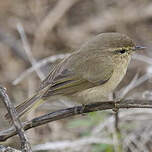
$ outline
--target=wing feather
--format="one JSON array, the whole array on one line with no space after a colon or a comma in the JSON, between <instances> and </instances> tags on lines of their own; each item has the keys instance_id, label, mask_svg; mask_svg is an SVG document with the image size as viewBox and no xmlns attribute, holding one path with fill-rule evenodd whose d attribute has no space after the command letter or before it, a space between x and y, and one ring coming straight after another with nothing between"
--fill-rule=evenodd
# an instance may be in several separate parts
<instances>
[{"instance_id":1,"label":"wing feather","mask_svg":"<svg viewBox=\"0 0 152 152\"><path fill-rule=\"evenodd\" d=\"M47 97L51 95L68 95L76 93L83 90L88 89L95 86L101 85L108 81L113 73L113 69L112 62L109 61L105 63L102 56L94 56L85 58L81 60L79 59L80 55L75 55L64 60L54 68L50 74L42 83L40 88L42 89L49 85L50 85L49 89L47 91L43 96L43 97ZM88 65L90 66L85 66Z\"/></svg>"}]
</instances>

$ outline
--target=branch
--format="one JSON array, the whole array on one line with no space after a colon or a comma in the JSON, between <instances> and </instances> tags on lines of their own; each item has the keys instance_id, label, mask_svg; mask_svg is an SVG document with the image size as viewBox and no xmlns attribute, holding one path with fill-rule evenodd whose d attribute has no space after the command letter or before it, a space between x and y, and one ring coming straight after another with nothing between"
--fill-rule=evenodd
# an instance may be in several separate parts
<instances>
[{"instance_id":1,"label":"branch","mask_svg":"<svg viewBox=\"0 0 152 152\"><path fill-rule=\"evenodd\" d=\"M119 108L117 109L124 108L152 108L152 100L135 100L131 99L129 100L125 100L116 102L112 101L98 102L90 104L83 106L78 106L70 108L58 110L59 111L52 112L33 119L22 124L24 129L25 130L26 130L43 125L50 122L62 119L73 116L91 112L105 110ZM10 129L4 130L0 132L0 141L4 141L13 136L17 134L17 132L14 127L11 127Z\"/></svg>"},{"instance_id":2,"label":"branch","mask_svg":"<svg viewBox=\"0 0 152 152\"><path fill-rule=\"evenodd\" d=\"M31 47L30 46L26 35L24 31L24 29L21 23L18 23L17 26L18 31L20 35L22 41L23 47L28 58L32 66L34 66L37 62L33 56L31 51ZM43 80L45 77L41 70L41 69L38 68L35 70L40 79Z\"/></svg>"},{"instance_id":3,"label":"branch","mask_svg":"<svg viewBox=\"0 0 152 152\"><path fill-rule=\"evenodd\" d=\"M68 53L64 54L60 54L47 57L41 60L36 62L34 65L35 66L32 66L21 73L12 83L13 85L17 85L19 83L28 76L34 71L37 69L42 67L49 63L52 63L58 60L58 59L62 59L70 55L71 54Z\"/></svg>"},{"instance_id":4,"label":"branch","mask_svg":"<svg viewBox=\"0 0 152 152\"><path fill-rule=\"evenodd\" d=\"M22 152L18 150L10 147L5 147L2 145L0 145L0 152Z\"/></svg>"},{"instance_id":5,"label":"branch","mask_svg":"<svg viewBox=\"0 0 152 152\"><path fill-rule=\"evenodd\" d=\"M20 58L28 65L30 64L28 57L26 55L22 46L15 37L16 36L11 35L11 33L7 33L4 29L3 30L1 26L0 33L0 41L12 49L9 50L12 51L16 56Z\"/></svg>"},{"instance_id":6,"label":"branch","mask_svg":"<svg viewBox=\"0 0 152 152\"><path fill-rule=\"evenodd\" d=\"M21 148L23 152L31 152L31 148L25 135L23 127L20 121L17 117L17 115L16 111L11 102L8 95L7 96L6 89L1 86L0 87L0 99L2 100L6 107L9 115L10 115L10 117L15 127L14 128L17 134L18 134L21 141Z\"/></svg>"},{"instance_id":7,"label":"branch","mask_svg":"<svg viewBox=\"0 0 152 152\"><path fill-rule=\"evenodd\" d=\"M41 23L37 29L35 33L34 48L37 42L38 44L40 41L44 41L48 33L51 32L51 31L54 27L66 13L75 3L79 1L80 0L61 0L59 1L58 1L56 5L48 14Z\"/></svg>"}]
</instances>

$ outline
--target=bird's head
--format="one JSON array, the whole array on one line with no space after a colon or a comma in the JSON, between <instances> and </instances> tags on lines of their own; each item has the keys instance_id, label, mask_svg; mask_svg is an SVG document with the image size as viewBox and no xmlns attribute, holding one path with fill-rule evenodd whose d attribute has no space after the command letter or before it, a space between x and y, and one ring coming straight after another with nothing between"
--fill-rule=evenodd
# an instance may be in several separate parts
<instances>
[{"instance_id":1,"label":"bird's head","mask_svg":"<svg viewBox=\"0 0 152 152\"><path fill-rule=\"evenodd\" d=\"M140 46L136 46L132 39L125 35L120 33L102 33L93 38L92 40L88 41L87 47L92 50L95 50L99 51L100 54L104 56L104 55L110 57L114 63L118 64L122 64L123 62L127 60L127 61L130 60L132 54L137 51L143 49L145 49L145 47Z\"/></svg>"}]
</instances>

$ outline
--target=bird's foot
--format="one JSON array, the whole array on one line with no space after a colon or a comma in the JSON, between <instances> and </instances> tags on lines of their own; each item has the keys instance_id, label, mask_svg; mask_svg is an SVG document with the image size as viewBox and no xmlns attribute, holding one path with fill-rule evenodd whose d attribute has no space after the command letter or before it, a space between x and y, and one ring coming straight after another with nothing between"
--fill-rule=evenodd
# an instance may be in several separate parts
<instances>
[{"instance_id":1,"label":"bird's foot","mask_svg":"<svg viewBox=\"0 0 152 152\"><path fill-rule=\"evenodd\" d=\"M83 103L81 107L76 107L74 110L75 115L76 114L79 114L86 115L82 112L84 112L85 106Z\"/></svg>"},{"instance_id":2,"label":"bird's foot","mask_svg":"<svg viewBox=\"0 0 152 152\"><path fill-rule=\"evenodd\" d=\"M82 107L80 111L81 115L84 116L87 114L83 113L86 105L82 104Z\"/></svg>"},{"instance_id":3,"label":"bird's foot","mask_svg":"<svg viewBox=\"0 0 152 152\"><path fill-rule=\"evenodd\" d=\"M118 101L121 101L119 100L116 101L115 99L114 103L114 107L113 110L112 108L113 112L117 113L119 110L118 106L117 105Z\"/></svg>"},{"instance_id":4,"label":"bird's foot","mask_svg":"<svg viewBox=\"0 0 152 152\"><path fill-rule=\"evenodd\" d=\"M119 110L118 103L119 103L125 99L123 98L119 99L118 99L114 101L114 108L112 109L116 114Z\"/></svg>"}]
</instances>

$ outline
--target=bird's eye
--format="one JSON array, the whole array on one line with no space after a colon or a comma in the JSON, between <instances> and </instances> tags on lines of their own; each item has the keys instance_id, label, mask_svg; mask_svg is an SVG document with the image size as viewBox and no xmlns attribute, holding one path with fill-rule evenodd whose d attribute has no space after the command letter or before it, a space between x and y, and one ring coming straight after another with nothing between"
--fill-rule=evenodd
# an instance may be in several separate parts
<instances>
[{"instance_id":1,"label":"bird's eye","mask_svg":"<svg viewBox=\"0 0 152 152\"><path fill-rule=\"evenodd\" d=\"M119 49L119 53L123 54L127 51L124 49L120 50Z\"/></svg>"},{"instance_id":2,"label":"bird's eye","mask_svg":"<svg viewBox=\"0 0 152 152\"><path fill-rule=\"evenodd\" d=\"M127 52L127 49L122 48L114 51L116 52L114 53L119 54L123 54Z\"/></svg>"}]
</instances>

